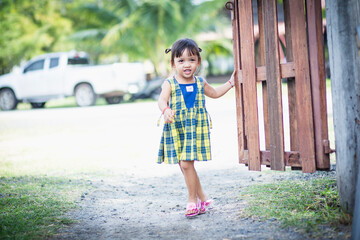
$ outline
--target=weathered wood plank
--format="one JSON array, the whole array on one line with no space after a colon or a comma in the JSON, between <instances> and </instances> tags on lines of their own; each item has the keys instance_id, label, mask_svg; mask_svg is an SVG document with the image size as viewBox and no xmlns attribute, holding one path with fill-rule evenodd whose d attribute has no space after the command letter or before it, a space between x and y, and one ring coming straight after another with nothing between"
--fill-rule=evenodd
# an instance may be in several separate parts
<instances>
[{"instance_id":1,"label":"weathered wood plank","mask_svg":"<svg viewBox=\"0 0 360 240\"><path fill-rule=\"evenodd\" d=\"M267 9L264 13L264 24L266 60L266 76L269 107L270 144L270 149L271 157L270 155L271 169L274 170L285 170L284 153L284 138L282 108L281 74L280 71L279 43L277 19L277 0L268 0L264 2L264 9Z\"/></svg>"},{"instance_id":2,"label":"weathered wood plank","mask_svg":"<svg viewBox=\"0 0 360 240\"><path fill-rule=\"evenodd\" d=\"M240 47L241 59L240 59L242 70L242 77L244 90L243 94L245 118L245 128L247 143L247 145L249 152L248 156L249 160L249 170L261 171L260 157L259 134L257 106L256 70L255 59L255 48L253 24L252 2L247 0L239 0L238 12L239 20L239 27L241 36L240 41Z\"/></svg>"},{"instance_id":3,"label":"weathered wood plank","mask_svg":"<svg viewBox=\"0 0 360 240\"><path fill-rule=\"evenodd\" d=\"M285 152L284 153L284 157L285 165L288 166L299 168L300 167L301 169L302 165L299 152L293 151L287 151ZM269 166L271 165L270 158L271 154L270 151L262 151L260 152L261 158L261 165L265 165ZM248 164L248 160L247 156L248 154L248 150L245 150L244 153L244 163L247 164Z\"/></svg>"},{"instance_id":4,"label":"weathered wood plank","mask_svg":"<svg viewBox=\"0 0 360 240\"><path fill-rule=\"evenodd\" d=\"M315 153L312 108L311 90L309 70L309 63L307 43L306 24L304 12L304 2L301 0L289 1L289 5L291 25L291 33L293 52L295 67L296 89L296 105L297 127L297 145L302 163L303 172L308 173L315 172L316 170Z\"/></svg>"},{"instance_id":5,"label":"weathered wood plank","mask_svg":"<svg viewBox=\"0 0 360 240\"><path fill-rule=\"evenodd\" d=\"M280 64L281 74L281 78L288 78L295 77L295 66L293 62L287 62L289 63ZM256 68L257 74L257 81L266 81L266 66L260 66Z\"/></svg>"},{"instance_id":6,"label":"weathered wood plank","mask_svg":"<svg viewBox=\"0 0 360 240\"><path fill-rule=\"evenodd\" d=\"M265 47L264 32L263 11L263 0L257 0L258 25L259 27L258 49L258 60L257 67L260 66L264 66L265 71L266 70L265 65ZM269 126L268 105L267 85L267 81L262 81L262 85L263 113L264 125L265 145L265 149L268 150L270 149L270 139L269 137L270 133ZM257 76L257 81L258 79L258 74Z\"/></svg>"},{"instance_id":7,"label":"weathered wood plank","mask_svg":"<svg viewBox=\"0 0 360 240\"><path fill-rule=\"evenodd\" d=\"M240 59L241 57L240 48L239 43L240 45L240 39L238 19L238 1L231 1L232 3L230 7L232 24L233 38L234 63L234 67L237 72L235 76L235 85L236 107L237 122L238 144L238 151L239 163L244 163L244 149L247 148L245 139L244 124L243 94L242 76L241 67L241 63Z\"/></svg>"},{"instance_id":8,"label":"weathered wood plank","mask_svg":"<svg viewBox=\"0 0 360 240\"><path fill-rule=\"evenodd\" d=\"M310 69L313 113L314 119L314 128L316 160L316 165L317 169L330 169L330 160L329 155L324 152L323 140L328 140L327 108L326 101L326 85L325 66L323 42L322 23L322 19L321 0L306 0L307 16L308 43L309 47Z\"/></svg>"},{"instance_id":9,"label":"weathered wood plank","mask_svg":"<svg viewBox=\"0 0 360 240\"><path fill-rule=\"evenodd\" d=\"M297 129L296 106L296 98L295 75L287 77L288 98L289 114L289 121L290 143L290 151L297 151ZM286 52L286 60L289 62L293 62L293 55L291 35L291 23L290 19L289 0L284 0L283 2L284 12L285 30ZM295 69L294 72L295 74Z\"/></svg>"},{"instance_id":10,"label":"weathered wood plank","mask_svg":"<svg viewBox=\"0 0 360 240\"><path fill-rule=\"evenodd\" d=\"M286 166L297 167L301 167L302 165L301 166L300 154L297 152L285 152L283 153L284 157L284 163ZM271 165L271 160L270 162L271 155L270 151L261 151L261 164L264 165Z\"/></svg>"}]
</instances>

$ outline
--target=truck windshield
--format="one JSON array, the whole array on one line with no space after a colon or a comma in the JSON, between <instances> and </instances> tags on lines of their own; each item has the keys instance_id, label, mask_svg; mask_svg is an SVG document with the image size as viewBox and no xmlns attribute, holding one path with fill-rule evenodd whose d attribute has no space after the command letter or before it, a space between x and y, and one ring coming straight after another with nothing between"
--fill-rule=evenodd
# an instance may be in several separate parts
<instances>
[{"instance_id":1,"label":"truck windshield","mask_svg":"<svg viewBox=\"0 0 360 240\"><path fill-rule=\"evenodd\" d=\"M76 65L89 64L88 58L74 57L76 58L68 58L68 65Z\"/></svg>"}]
</instances>

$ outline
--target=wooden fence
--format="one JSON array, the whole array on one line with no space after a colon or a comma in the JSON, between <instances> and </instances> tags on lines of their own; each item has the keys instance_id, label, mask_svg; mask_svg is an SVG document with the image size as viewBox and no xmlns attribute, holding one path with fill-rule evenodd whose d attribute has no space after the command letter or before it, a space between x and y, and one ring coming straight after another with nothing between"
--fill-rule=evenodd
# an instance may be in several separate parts
<instances>
[{"instance_id":1,"label":"wooden fence","mask_svg":"<svg viewBox=\"0 0 360 240\"><path fill-rule=\"evenodd\" d=\"M248 0L231 0L224 5L232 12L233 42L235 69L237 69L237 74L235 82L236 90L236 102L239 154L239 162L248 165L249 170L261 171L261 165L270 166L272 170L285 170L285 166L290 166L294 169L300 169L304 172L309 173L330 168L330 160L329 155L332 151L329 146L326 101L326 83L322 23L321 0L283 0L285 32L285 53L286 61L280 62L280 54L281 46L279 39L277 8L277 0L257 0L253 6L254 1ZM289 137L290 143L287 152L284 145L284 119L289 119ZM260 134L265 135L264 149L260 149ZM259 30L258 38L253 37L255 25ZM286 104L283 95L284 88L288 92ZM254 24L254 12L258 12L256 20ZM260 133L259 128L265 130ZM259 122L260 115L263 120ZM257 110L262 106L262 111ZM288 112L287 117L283 114Z\"/></svg>"}]
</instances>

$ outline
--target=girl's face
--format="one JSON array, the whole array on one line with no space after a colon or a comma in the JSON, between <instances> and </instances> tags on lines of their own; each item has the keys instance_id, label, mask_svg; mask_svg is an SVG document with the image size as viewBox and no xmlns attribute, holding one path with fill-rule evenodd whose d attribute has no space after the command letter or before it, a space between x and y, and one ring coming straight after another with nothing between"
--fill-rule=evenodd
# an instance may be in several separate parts
<instances>
[{"instance_id":1,"label":"girl's face","mask_svg":"<svg viewBox=\"0 0 360 240\"><path fill-rule=\"evenodd\" d=\"M201 62L201 59L196 55L190 55L188 49L185 49L183 53L180 57L175 57L172 66L176 69L177 73L177 75L176 73L177 80L188 81L193 81L193 77L197 69Z\"/></svg>"}]
</instances>

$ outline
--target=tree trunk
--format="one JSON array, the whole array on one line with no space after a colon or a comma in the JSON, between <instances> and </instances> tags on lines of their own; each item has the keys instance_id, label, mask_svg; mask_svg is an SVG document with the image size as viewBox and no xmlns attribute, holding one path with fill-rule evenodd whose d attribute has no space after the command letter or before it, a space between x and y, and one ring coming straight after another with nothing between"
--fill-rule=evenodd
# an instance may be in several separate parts
<instances>
[{"instance_id":1,"label":"tree trunk","mask_svg":"<svg viewBox=\"0 0 360 240\"><path fill-rule=\"evenodd\" d=\"M332 92L333 109L335 133L337 182L341 205L347 212L352 213L354 209L357 175L360 158L360 63L355 34L356 26L360 24L360 0L326 0L327 35L329 50L329 56Z\"/></svg>"}]
</instances>

